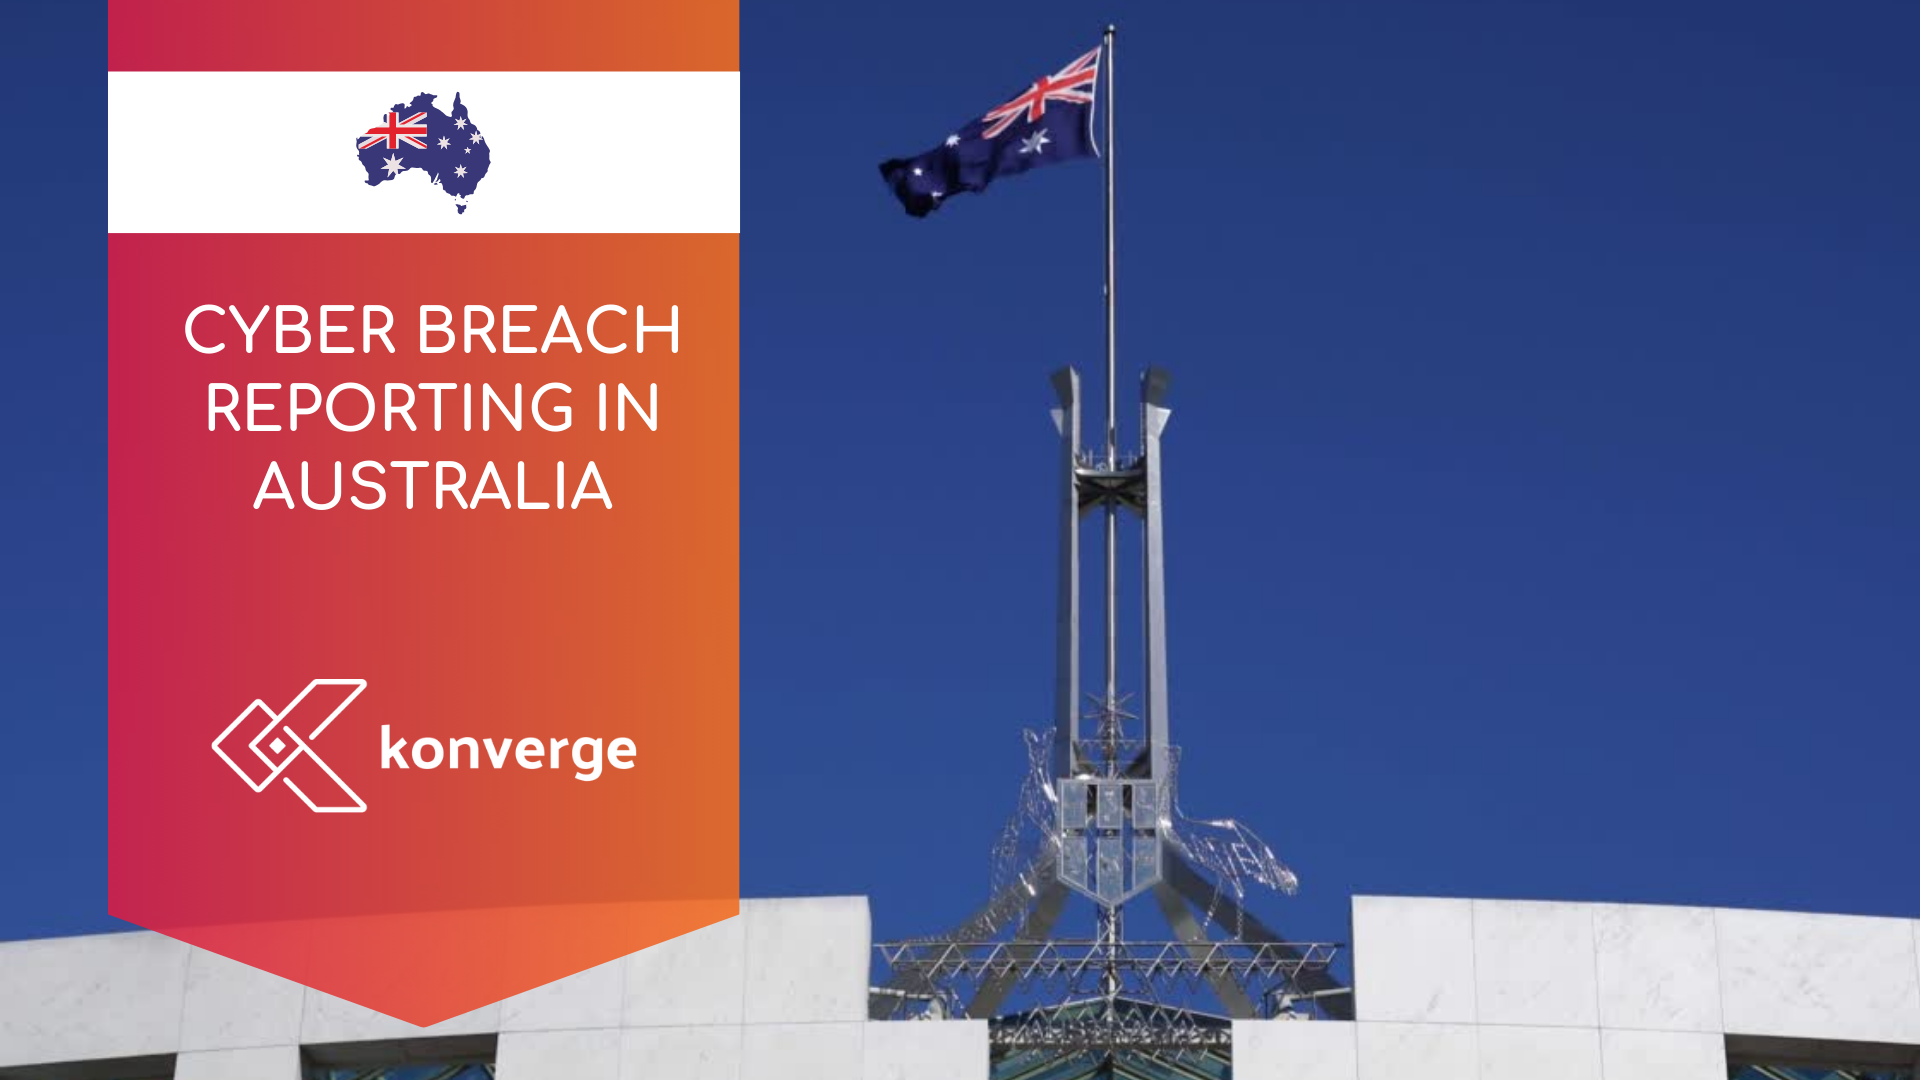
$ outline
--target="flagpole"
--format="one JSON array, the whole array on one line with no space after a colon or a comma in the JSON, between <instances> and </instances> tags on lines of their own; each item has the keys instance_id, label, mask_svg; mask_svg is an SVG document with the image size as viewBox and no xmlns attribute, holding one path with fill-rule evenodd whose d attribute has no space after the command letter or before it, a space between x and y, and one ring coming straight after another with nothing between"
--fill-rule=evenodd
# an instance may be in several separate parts
<instances>
[{"instance_id":1,"label":"flagpole","mask_svg":"<svg viewBox=\"0 0 1920 1080\"><path fill-rule=\"evenodd\" d=\"M1115 291L1116 287L1114 97L1114 46L1116 27L1108 24L1103 36L1105 80L1106 84L1103 108L1105 132L1104 163L1106 259L1105 270L1106 338L1106 403L1105 464L1109 471L1117 469L1116 397L1116 340ZM1117 724L1117 625L1117 506L1108 500L1105 521L1106 572L1105 647L1105 692L1103 726L1111 733Z\"/></svg>"},{"instance_id":2,"label":"flagpole","mask_svg":"<svg viewBox=\"0 0 1920 1080\"><path fill-rule=\"evenodd\" d=\"M1105 279L1106 331L1106 410L1105 461L1108 472L1117 471L1116 402L1116 321L1115 316L1116 256L1115 232L1114 55L1115 25L1107 25L1103 38L1106 89L1103 108L1105 124L1104 170L1106 254ZM1117 691L1117 547L1118 505L1110 498L1106 502L1105 531L1106 608L1105 613L1105 695L1102 705L1102 734L1107 744L1105 765L1111 775L1119 775L1120 712ZM1097 932L1107 952L1102 989L1107 1020L1115 1020L1122 983L1118 967L1118 950L1122 932L1120 907L1101 905Z\"/></svg>"},{"instance_id":3,"label":"flagpole","mask_svg":"<svg viewBox=\"0 0 1920 1080\"><path fill-rule=\"evenodd\" d=\"M1114 49L1116 26L1107 25L1104 34L1106 92L1103 111L1105 128L1104 181L1105 193L1106 275L1105 289L1107 361L1106 410L1106 451L1109 468L1117 464L1116 416L1116 341L1115 298L1116 279L1114 137Z\"/></svg>"}]
</instances>

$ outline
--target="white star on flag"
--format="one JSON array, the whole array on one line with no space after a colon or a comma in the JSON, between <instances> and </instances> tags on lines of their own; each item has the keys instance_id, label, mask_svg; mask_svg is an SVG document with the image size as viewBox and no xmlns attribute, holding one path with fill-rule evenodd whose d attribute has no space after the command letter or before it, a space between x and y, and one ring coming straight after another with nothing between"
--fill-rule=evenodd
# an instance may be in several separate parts
<instances>
[{"instance_id":1,"label":"white star on flag","mask_svg":"<svg viewBox=\"0 0 1920 1080\"><path fill-rule=\"evenodd\" d=\"M1044 147L1050 140L1046 131L1042 129L1034 132L1030 137L1021 140L1019 154L1042 153Z\"/></svg>"},{"instance_id":2,"label":"white star on flag","mask_svg":"<svg viewBox=\"0 0 1920 1080\"><path fill-rule=\"evenodd\" d=\"M397 176L398 171L402 169L401 159L396 156L390 156L386 158L382 167L387 171L390 177Z\"/></svg>"},{"instance_id":3,"label":"white star on flag","mask_svg":"<svg viewBox=\"0 0 1920 1080\"><path fill-rule=\"evenodd\" d=\"M450 140L446 137L440 137L438 140L438 147L444 149L450 147Z\"/></svg>"}]
</instances>

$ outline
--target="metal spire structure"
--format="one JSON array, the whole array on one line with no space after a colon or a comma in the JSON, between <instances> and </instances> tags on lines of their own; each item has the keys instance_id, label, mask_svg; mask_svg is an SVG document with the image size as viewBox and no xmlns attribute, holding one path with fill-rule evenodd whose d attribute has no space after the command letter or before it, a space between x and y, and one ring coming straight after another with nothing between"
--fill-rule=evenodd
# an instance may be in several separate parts
<instances>
[{"instance_id":1,"label":"metal spire structure","mask_svg":"<svg viewBox=\"0 0 1920 1080\"><path fill-rule=\"evenodd\" d=\"M1060 486L1054 713L1050 730L1027 732L1028 772L1018 808L996 847L991 897L972 917L948 933L876 946L890 977L869 996L873 1019L955 1016L988 1020L996 1060L1015 1063L1010 1074L1060 1076L1113 1075L1123 1057L1135 1064L1182 1060L1190 1074L1197 1055L1225 1065L1232 1019L1278 1016L1352 1018L1351 994L1329 972L1337 945L1289 942L1246 909L1250 893L1292 894L1297 879L1253 832L1233 820L1190 820L1179 811L1168 696L1162 442L1170 417L1167 373L1150 366L1141 379L1138 447L1123 453L1117 431L1114 27L1103 36L1106 227L1106 416L1100 446L1084 448L1081 379L1071 367L1053 373L1054 421L1061 441L1054 468ZM1097 512L1104 527L1104 664L1102 692L1081 697L1081 522ZM1120 693L1118 536L1122 518L1137 522L1142 535L1140 715L1127 711L1131 696ZM1146 941L1127 938L1124 917L1128 904L1149 895L1175 940ZM1056 936L1063 913L1075 896L1094 905L1095 933L1090 940Z\"/></svg>"}]
</instances>

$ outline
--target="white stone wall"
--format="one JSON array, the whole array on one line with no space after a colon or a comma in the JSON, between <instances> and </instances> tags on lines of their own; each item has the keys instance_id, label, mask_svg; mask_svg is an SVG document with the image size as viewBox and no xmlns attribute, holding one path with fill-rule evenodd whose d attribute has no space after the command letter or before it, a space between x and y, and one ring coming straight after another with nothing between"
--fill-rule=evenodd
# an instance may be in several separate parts
<instances>
[{"instance_id":1,"label":"white stone wall","mask_svg":"<svg viewBox=\"0 0 1920 1080\"><path fill-rule=\"evenodd\" d=\"M871 930L864 898L743 901L739 917L423 1029L149 932L0 944L0 1075L13 1066L174 1053L181 1080L297 1080L300 1045L438 1036L496 1034L499 1080L985 1080L989 1064L984 1022L866 1022ZM1250 1080L1724 1080L1727 1034L1920 1045L1920 923L1911 920L1680 907L1363 897L1354 900L1352 941L1357 1011L1356 1022L1244 1021L1234 1023L1235 1077Z\"/></svg>"},{"instance_id":2,"label":"white stone wall","mask_svg":"<svg viewBox=\"0 0 1920 1080\"><path fill-rule=\"evenodd\" d=\"M147 932L0 944L0 1070L22 1065L177 1052L178 1080L298 1080L299 1045L497 1033L498 1080L982 1080L988 1067L985 1022L868 1023L865 1014L872 936L864 897L743 901L739 917L423 1029L168 938Z\"/></svg>"},{"instance_id":3,"label":"white stone wall","mask_svg":"<svg viewBox=\"0 0 1920 1080\"><path fill-rule=\"evenodd\" d=\"M1567 1080L1726 1080L1725 1037L1730 1034L1920 1045L1920 921L1686 907L1371 897L1355 898L1351 946L1358 1019L1353 1023L1258 1021L1235 1023L1235 1075L1238 1080L1517 1080L1550 1076Z\"/></svg>"}]
</instances>

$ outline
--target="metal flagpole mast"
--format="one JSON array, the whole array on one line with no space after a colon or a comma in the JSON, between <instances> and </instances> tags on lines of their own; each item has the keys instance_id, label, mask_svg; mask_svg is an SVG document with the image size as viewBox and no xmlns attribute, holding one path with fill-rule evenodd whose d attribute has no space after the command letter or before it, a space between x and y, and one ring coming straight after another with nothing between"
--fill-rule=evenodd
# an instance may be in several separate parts
<instances>
[{"instance_id":1,"label":"metal flagpole mast","mask_svg":"<svg viewBox=\"0 0 1920 1080\"><path fill-rule=\"evenodd\" d=\"M1117 464L1116 415L1115 255L1114 92L1114 49L1116 26L1108 25L1104 33L1106 80L1104 109L1105 137L1104 173L1105 193L1106 275L1105 295L1106 305L1107 376L1106 397L1106 450L1109 466Z\"/></svg>"},{"instance_id":2,"label":"metal flagpole mast","mask_svg":"<svg viewBox=\"0 0 1920 1080\"><path fill-rule=\"evenodd\" d=\"M1106 261L1105 267L1106 345L1106 400L1105 467L1111 473L1118 468L1116 420L1117 349L1116 332L1115 145L1114 46L1116 27L1109 23L1103 36L1105 78L1104 113L1105 140L1104 169ZM1117 687L1117 535L1119 507L1114 499L1105 499L1105 695L1102 705L1102 726L1107 745L1107 769L1110 775L1118 775L1119 704ZM1100 937L1107 950L1103 987L1107 1020L1116 1020L1121 981L1118 969L1118 949L1122 932L1120 907L1103 905L1100 912Z\"/></svg>"},{"instance_id":3,"label":"metal flagpole mast","mask_svg":"<svg viewBox=\"0 0 1920 1080\"><path fill-rule=\"evenodd\" d=\"M1109 24L1103 35L1105 78L1104 124L1105 128L1104 167L1106 256L1105 274L1106 336L1106 388L1105 467L1111 472L1117 468L1116 393L1117 374L1116 307L1115 178L1114 43L1116 28ZM1108 499L1105 518L1106 563L1105 632L1105 698L1103 702L1103 722L1110 727L1116 720L1113 714L1117 709L1117 529L1118 507Z\"/></svg>"}]
</instances>

